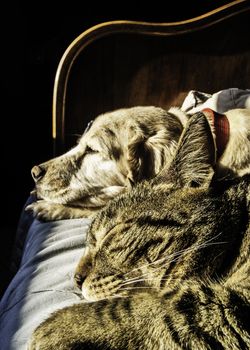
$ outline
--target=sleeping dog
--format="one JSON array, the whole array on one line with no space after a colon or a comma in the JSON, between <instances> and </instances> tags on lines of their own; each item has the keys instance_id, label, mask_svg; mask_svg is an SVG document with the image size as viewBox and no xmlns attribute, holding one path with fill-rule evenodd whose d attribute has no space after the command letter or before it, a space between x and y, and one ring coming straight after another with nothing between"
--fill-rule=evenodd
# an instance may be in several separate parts
<instances>
[{"instance_id":1,"label":"sleeping dog","mask_svg":"<svg viewBox=\"0 0 250 350\"><path fill-rule=\"evenodd\" d=\"M63 155L33 167L31 172L36 185L37 201L26 207L28 211L32 209L34 216L46 221L70 218L91 217L94 213L106 205L108 201L140 181L152 178L157 174L171 161L188 118L192 118L177 108L172 108L168 111L154 106L139 107L126 108L100 115L93 122L90 128L84 133L75 147ZM226 112L225 116L217 115L210 110L203 111L209 120L217 151L217 157L215 165L217 178L232 176L241 176L250 171L250 110L244 109L235 109Z\"/></svg>"}]
</instances>

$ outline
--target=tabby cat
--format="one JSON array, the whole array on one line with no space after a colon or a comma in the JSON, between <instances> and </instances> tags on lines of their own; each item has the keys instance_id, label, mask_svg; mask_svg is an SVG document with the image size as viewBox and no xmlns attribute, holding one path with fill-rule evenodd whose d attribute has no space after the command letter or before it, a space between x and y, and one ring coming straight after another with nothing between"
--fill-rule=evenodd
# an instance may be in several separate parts
<instances>
[{"instance_id":1,"label":"tabby cat","mask_svg":"<svg viewBox=\"0 0 250 350\"><path fill-rule=\"evenodd\" d=\"M29 345L29 350L108 349L172 350L187 349L191 350L226 349L239 350L250 349L250 264L249 257L250 247L249 214L250 179L248 175L236 180L213 183L214 148L210 128L205 118L198 118L194 116L189 122L182 136L175 156L169 168L164 170L153 180L140 184L131 192L118 197L95 217L88 236L88 247L77 268L75 277L84 297L89 303L84 302L57 311L40 325L35 331Z\"/></svg>"}]
</instances>

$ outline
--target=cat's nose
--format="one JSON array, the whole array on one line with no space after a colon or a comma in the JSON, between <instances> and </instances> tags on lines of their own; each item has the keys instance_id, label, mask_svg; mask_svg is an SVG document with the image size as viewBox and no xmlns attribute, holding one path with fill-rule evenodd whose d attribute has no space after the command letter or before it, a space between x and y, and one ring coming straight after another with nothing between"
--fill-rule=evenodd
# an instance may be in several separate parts
<instances>
[{"instance_id":1,"label":"cat's nose","mask_svg":"<svg viewBox=\"0 0 250 350\"><path fill-rule=\"evenodd\" d=\"M74 279L76 286L80 289L82 289L82 285L84 281L86 278L87 277L80 274L81 273L77 273L74 275Z\"/></svg>"},{"instance_id":2,"label":"cat's nose","mask_svg":"<svg viewBox=\"0 0 250 350\"><path fill-rule=\"evenodd\" d=\"M46 171L42 166L38 165L34 166L31 170L31 174L35 182L39 181L44 175L45 175Z\"/></svg>"}]
</instances>

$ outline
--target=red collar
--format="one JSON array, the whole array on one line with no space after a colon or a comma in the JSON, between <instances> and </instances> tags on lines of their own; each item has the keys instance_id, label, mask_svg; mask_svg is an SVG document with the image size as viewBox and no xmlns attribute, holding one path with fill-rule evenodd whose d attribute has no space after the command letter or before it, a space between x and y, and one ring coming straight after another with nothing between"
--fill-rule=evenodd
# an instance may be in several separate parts
<instances>
[{"instance_id":1,"label":"red collar","mask_svg":"<svg viewBox=\"0 0 250 350\"><path fill-rule=\"evenodd\" d=\"M207 108L201 111L206 113L204 114L209 117L212 123L212 127L213 127L216 138L217 154L217 160L221 157L225 149L228 142L229 138L230 127L229 122L226 116L222 114L220 114L211 109Z\"/></svg>"}]
</instances>

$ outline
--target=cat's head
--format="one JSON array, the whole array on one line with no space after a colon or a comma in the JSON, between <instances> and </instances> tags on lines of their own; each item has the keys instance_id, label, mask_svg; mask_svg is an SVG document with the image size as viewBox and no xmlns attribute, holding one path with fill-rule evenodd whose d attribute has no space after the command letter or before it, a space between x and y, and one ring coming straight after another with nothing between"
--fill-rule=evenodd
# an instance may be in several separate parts
<instances>
[{"instance_id":1,"label":"cat's head","mask_svg":"<svg viewBox=\"0 0 250 350\"><path fill-rule=\"evenodd\" d=\"M115 199L102 211L95 218L88 234L88 246L76 270L75 279L85 298L93 301L127 294L131 290L144 290L144 288L161 288L161 284L167 280L167 275L175 266L175 262L180 260L180 256L191 256L190 247L197 243L197 247L205 242L197 240L201 224L199 216L199 205L203 202L213 175L213 169L215 162L215 148L211 130L209 124L203 114L191 117L180 139L176 153L170 165L164 169L154 180L137 185L134 190ZM190 222L196 221L195 227L190 235ZM186 273L185 269L180 269L176 274L182 275ZM190 258L189 269L195 269ZM181 249L179 245L180 236L182 240Z\"/></svg>"}]
</instances>

